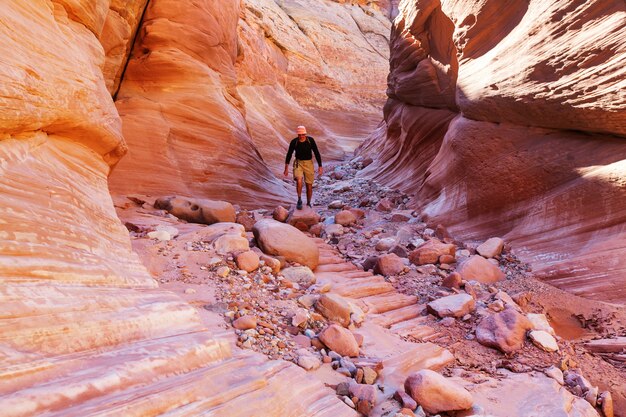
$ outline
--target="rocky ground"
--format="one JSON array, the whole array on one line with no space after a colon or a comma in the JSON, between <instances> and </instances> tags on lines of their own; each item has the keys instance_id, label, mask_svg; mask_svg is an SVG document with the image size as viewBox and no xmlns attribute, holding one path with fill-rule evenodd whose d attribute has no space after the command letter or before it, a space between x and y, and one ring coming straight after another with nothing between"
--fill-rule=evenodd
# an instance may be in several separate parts
<instances>
[{"instance_id":1,"label":"rocky ground","mask_svg":"<svg viewBox=\"0 0 626 417\"><path fill-rule=\"evenodd\" d=\"M482 242L458 242L448 235L444 225L427 225L407 205L409 197L356 175L370 161L356 160L329 168L331 173L317 180L313 210L275 209L244 210L231 206L184 200L160 200L140 195L117 200L118 213L132 234L134 249L162 286L177 292L197 307L207 326L241 348L259 352L274 360L288 360L304 368L334 388L346 404L367 415L490 415L523 416L541 409L542 396L559 412L551 415L611 416L611 396L616 415L626 415L626 370L624 356L626 314L622 308L578 298L534 279L531 269L516 258L506 243L497 238ZM434 368L441 373L413 368L401 382L383 370L391 360L378 339L385 339L395 346L433 347L430 351L451 356ZM323 278L331 274L358 278L353 295L339 280ZM377 294L365 293L357 297L361 282L379 279ZM409 300L407 305L381 308L374 303L386 297L392 305L395 299ZM522 395L517 406L514 399L526 389L535 403ZM406 309L412 310L411 320L401 321ZM379 326L387 319L402 325ZM561 396L563 405L549 396ZM472 412L455 412L473 406ZM198 217L197 205L205 215Z\"/></svg>"}]
</instances>

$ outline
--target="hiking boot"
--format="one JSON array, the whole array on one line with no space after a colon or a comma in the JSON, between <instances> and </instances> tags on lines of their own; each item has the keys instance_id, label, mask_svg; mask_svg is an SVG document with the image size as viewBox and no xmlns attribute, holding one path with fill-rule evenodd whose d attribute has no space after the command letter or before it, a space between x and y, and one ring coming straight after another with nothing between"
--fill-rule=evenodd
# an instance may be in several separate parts
<instances>
[{"instance_id":1,"label":"hiking boot","mask_svg":"<svg viewBox=\"0 0 626 417\"><path fill-rule=\"evenodd\" d=\"M312 206L310 202L306 204L308 205L307 206L310 208L312 208Z\"/></svg>"},{"instance_id":2,"label":"hiking boot","mask_svg":"<svg viewBox=\"0 0 626 417\"><path fill-rule=\"evenodd\" d=\"M301 199L298 199L296 208L299 210L301 210L303 206L302 201Z\"/></svg>"}]
</instances>

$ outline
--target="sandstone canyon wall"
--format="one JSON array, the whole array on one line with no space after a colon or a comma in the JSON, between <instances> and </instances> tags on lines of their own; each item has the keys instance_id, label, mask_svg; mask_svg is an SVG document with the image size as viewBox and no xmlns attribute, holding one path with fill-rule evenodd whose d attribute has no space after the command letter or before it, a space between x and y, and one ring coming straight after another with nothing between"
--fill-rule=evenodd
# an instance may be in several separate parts
<instances>
[{"instance_id":1,"label":"sandstone canyon wall","mask_svg":"<svg viewBox=\"0 0 626 417\"><path fill-rule=\"evenodd\" d=\"M416 202L429 222L445 224L454 235L462 239L481 239L494 235L503 236L523 259L531 262L539 275L555 285L578 294L612 302L626 303L626 108L626 3L620 0L598 2L526 0L490 1L440 0L404 0L392 32L388 101L385 107L385 120L360 151L377 159L365 174L416 194Z\"/></svg>"},{"instance_id":2,"label":"sandstone canyon wall","mask_svg":"<svg viewBox=\"0 0 626 417\"><path fill-rule=\"evenodd\" d=\"M316 383L299 384L297 392L280 393L276 385L291 385L294 378L303 380L304 371L249 355L234 357L227 342L213 338L202 323L195 309L167 291L160 290L131 248L128 233L117 218L107 187L107 176L126 151L120 119L109 92L114 89L123 60L118 59L132 35L132 22L137 22L141 2L74 0L5 0L0 8L0 174L0 191L4 199L0 207L0 412L3 416L78 415L144 416L151 415L198 415L220 409L223 415L282 415L289 412L298 415L353 415L347 408L324 393ZM99 37L108 30L117 33L115 59L108 60ZM276 401L259 412L258 399L267 387ZM113 14L117 31L107 21Z\"/></svg>"},{"instance_id":3,"label":"sandstone canyon wall","mask_svg":"<svg viewBox=\"0 0 626 417\"><path fill-rule=\"evenodd\" d=\"M124 135L129 145L129 154L117 167L111 178L111 188L114 193L176 194L227 199L245 205L255 206L285 201L285 185L273 175L282 172L284 156L296 125L304 124L316 139L326 160L338 159L356 147L380 121L386 76L388 72L389 4L301 0L249 0L224 4L210 1L188 2L169 0L151 0L148 6L115 103L122 117Z\"/></svg>"}]
</instances>

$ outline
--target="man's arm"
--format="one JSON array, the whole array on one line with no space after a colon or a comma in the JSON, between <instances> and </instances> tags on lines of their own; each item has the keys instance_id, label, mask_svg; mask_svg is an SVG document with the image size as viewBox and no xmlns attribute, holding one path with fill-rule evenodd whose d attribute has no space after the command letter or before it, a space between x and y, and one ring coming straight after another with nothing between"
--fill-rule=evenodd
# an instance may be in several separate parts
<instances>
[{"instance_id":1,"label":"man's arm","mask_svg":"<svg viewBox=\"0 0 626 417\"><path fill-rule=\"evenodd\" d=\"M293 153L295 150L296 141L295 139L291 141L286 157L285 161L284 176L288 176L288 166Z\"/></svg>"},{"instance_id":2,"label":"man's arm","mask_svg":"<svg viewBox=\"0 0 626 417\"><path fill-rule=\"evenodd\" d=\"M315 141L313 138L310 138L312 151L313 151L318 164L318 174L319 176L323 175L322 161L321 156Z\"/></svg>"}]
</instances>

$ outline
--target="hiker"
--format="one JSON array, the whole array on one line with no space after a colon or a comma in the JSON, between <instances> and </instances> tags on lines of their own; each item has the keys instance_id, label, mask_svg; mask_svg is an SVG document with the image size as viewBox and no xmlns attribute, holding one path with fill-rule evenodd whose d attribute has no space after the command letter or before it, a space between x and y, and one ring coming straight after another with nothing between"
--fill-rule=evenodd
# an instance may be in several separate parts
<instances>
[{"instance_id":1,"label":"hiker","mask_svg":"<svg viewBox=\"0 0 626 417\"><path fill-rule=\"evenodd\" d=\"M307 196L307 206L311 208L312 189L314 178L314 165L312 159L312 153L314 153L318 166L318 175L321 176L323 172L321 157L314 139L307 135L305 126L298 126L296 130L298 137L294 138L290 143L285 162L284 176L288 177L288 168L292 155L295 149L295 159L293 167L293 175L296 182L298 196L297 207L298 210L302 209L302 203L301 196L303 183L303 179L306 184Z\"/></svg>"}]
</instances>

